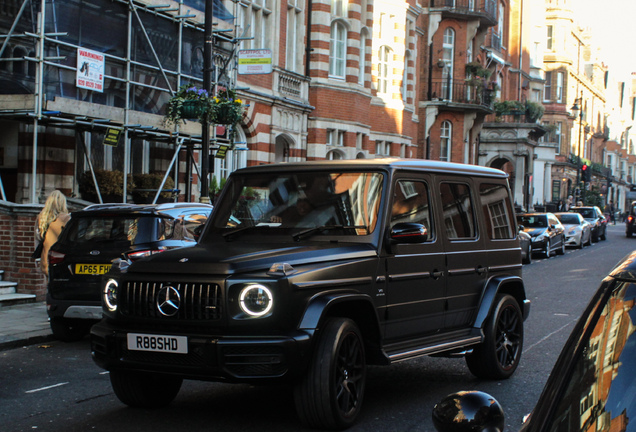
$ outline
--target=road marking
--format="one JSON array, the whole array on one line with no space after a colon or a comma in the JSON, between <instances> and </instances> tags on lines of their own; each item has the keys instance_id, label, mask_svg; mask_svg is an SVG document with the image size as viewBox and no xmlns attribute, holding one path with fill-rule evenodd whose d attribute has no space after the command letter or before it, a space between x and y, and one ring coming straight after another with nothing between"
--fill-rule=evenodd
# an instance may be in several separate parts
<instances>
[{"instance_id":1,"label":"road marking","mask_svg":"<svg viewBox=\"0 0 636 432\"><path fill-rule=\"evenodd\" d=\"M560 328L548 334L532 345L524 349L524 353L528 352L529 351L533 348L540 344L552 336L560 332L566 328L567 327L575 323L577 321L575 320L571 322L566 324Z\"/></svg>"},{"instance_id":2,"label":"road marking","mask_svg":"<svg viewBox=\"0 0 636 432\"><path fill-rule=\"evenodd\" d=\"M50 389L53 388L63 386L69 384L68 382L63 382L65 383L60 383L53 385L40 388L31 390L24 392L28 394L37 392Z\"/></svg>"}]
</instances>

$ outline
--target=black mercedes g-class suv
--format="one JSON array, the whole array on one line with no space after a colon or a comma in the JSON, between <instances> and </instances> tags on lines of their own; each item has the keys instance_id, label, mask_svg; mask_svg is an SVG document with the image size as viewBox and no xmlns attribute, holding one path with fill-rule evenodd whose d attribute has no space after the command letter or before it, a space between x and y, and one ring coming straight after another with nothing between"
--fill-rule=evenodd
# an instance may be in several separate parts
<instances>
[{"instance_id":1,"label":"black mercedes g-class suv","mask_svg":"<svg viewBox=\"0 0 636 432\"><path fill-rule=\"evenodd\" d=\"M103 291L104 319L91 329L91 347L95 363L108 370L116 397L129 406L163 407L176 397L183 379L261 383L286 381L293 385L296 408L303 425L325 429L342 429L351 425L359 414L363 400L367 364L384 365L424 355L464 355L471 372L480 377L499 379L510 377L519 364L523 342L523 323L530 310L521 276L522 266L516 223L505 172L484 167L417 160L387 159L291 163L250 167L236 171L229 178L196 246L155 255L135 262L118 261L104 278Z\"/></svg>"}]
</instances>

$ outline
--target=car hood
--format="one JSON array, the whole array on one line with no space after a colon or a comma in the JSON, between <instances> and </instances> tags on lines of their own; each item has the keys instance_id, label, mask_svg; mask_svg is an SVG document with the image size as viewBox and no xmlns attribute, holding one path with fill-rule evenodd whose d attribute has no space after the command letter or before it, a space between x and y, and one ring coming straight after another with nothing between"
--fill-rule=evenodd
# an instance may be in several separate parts
<instances>
[{"instance_id":1,"label":"car hood","mask_svg":"<svg viewBox=\"0 0 636 432\"><path fill-rule=\"evenodd\" d=\"M564 230L569 230L573 228L583 228L580 225L576 224L563 224Z\"/></svg>"},{"instance_id":2,"label":"car hood","mask_svg":"<svg viewBox=\"0 0 636 432\"><path fill-rule=\"evenodd\" d=\"M170 273L193 274L231 274L241 272L268 270L274 263L287 263L293 266L296 265L365 258L377 256L377 251L369 244L351 244L335 246L329 243L296 245L292 244L250 244L233 242L199 245L185 249L168 251L145 258L134 263L128 268L128 273Z\"/></svg>"},{"instance_id":3,"label":"car hood","mask_svg":"<svg viewBox=\"0 0 636 432\"><path fill-rule=\"evenodd\" d=\"M535 237L545 233L547 230L547 228L527 228L523 230L532 237Z\"/></svg>"}]
</instances>

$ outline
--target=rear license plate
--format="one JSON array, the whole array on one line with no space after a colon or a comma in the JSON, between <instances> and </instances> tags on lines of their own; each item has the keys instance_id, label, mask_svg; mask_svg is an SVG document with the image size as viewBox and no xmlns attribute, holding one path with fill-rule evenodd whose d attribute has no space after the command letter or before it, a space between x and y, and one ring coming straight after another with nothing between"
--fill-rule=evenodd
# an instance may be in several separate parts
<instances>
[{"instance_id":1,"label":"rear license plate","mask_svg":"<svg viewBox=\"0 0 636 432\"><path fill-rule=\"evenodd\" d=\"M127 346L129 350L142 351L162 352L184 354L188 354L188 340L186 336L175 336L159 335L145 334L129 333L127 336Z\"/></svg>"},{"instance_id":2,"label":"rear license plate","mask_svg":"<svg viewBox=\"0 0 636 432\"><path fill-rule=\"evenodd\" d=\"M88 275L86 274L101 275L106 273L111 269L111 264L76 264L75 269L75 274Z\"/></svg>"}]
</instances>

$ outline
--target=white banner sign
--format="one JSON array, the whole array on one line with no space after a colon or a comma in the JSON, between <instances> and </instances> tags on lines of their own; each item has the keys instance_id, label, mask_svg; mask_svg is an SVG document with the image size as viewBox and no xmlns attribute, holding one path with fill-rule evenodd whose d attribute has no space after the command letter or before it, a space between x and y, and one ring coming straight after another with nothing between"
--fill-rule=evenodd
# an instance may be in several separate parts
<instances>
[{"instance_id":1,"label":"white banner sign","mask_svg":"<svg viewBox=\"0 0 636 432\"><path fill-rule=\"evenodd\" d=\"M82 48L78 48L77 57L76 86L82 88L99 92L103 92L104 76L105 63L104 54L94 51Z\"/></svg>"},{"instance_id":2,"label":"white banner sign","mask_svg":"<svg viewBox=\"0 0 636 432\"><path fill-rule=\"evenodd\" d=\"M258 49L256 50L240 50L238 54L238 74L268 74L272 72L272 51L269 49Z\"/></svg>"}]
</instances>

